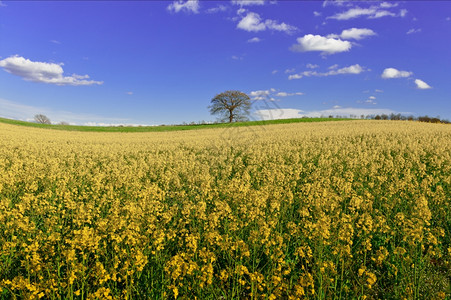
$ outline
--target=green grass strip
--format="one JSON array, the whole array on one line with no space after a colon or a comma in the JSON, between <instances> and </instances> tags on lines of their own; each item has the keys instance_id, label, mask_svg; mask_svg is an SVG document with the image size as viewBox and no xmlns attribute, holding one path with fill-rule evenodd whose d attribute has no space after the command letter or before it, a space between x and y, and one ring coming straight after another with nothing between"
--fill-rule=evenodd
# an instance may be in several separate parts
<instances>
[{"instance_id":1,"label":"green grass strip","mask_svg":"<svg viewBox=\"0 0 451 300\"><path fill-rule=\"evenodd\" d=\"M0 122L10 124L24 126L58 130L94 132L162 132L167 131L190 130L213 128L221 128L234 127L263 125L296 123L309 122L339 121L348 120L354 120L347 118L302 118L286 119L257 121L251 121L228 123L204 124L182 125L169 125L147 126L91 126L69 125L62 125L44 124L22 121L3 118L0 118Z\"/></svg>"}]
</instances>

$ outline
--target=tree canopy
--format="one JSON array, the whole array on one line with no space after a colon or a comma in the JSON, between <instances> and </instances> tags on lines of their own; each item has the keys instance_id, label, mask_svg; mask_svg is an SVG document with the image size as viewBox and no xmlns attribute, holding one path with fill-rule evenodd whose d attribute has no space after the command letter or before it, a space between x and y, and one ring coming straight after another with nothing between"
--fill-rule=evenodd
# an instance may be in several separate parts
<instances>
[{"instance_id":1,"label":"tree canopy","mask_svg":"<svg viewBox=\"0 0 451 300\"><path fill-rule=\"evenodd\" d=\"M43 124L51 124L51 123L50 119L46 116L42 114L38 114L34 116L34 118L35 122Z\"/></svg>"},{"instance_id":2,"label":"tree canopy","mask_svg":"<svg viewBox=\"0 0 451 300\"><path fill-rule=\"evenodd\" d=\"M234 122L247 120L251 106L251 101L248 95L242 92L230 90L216 95L211 101L211 105L209 107L211 115L219 115L222 121Z\"/></svg>"}]
</instances>

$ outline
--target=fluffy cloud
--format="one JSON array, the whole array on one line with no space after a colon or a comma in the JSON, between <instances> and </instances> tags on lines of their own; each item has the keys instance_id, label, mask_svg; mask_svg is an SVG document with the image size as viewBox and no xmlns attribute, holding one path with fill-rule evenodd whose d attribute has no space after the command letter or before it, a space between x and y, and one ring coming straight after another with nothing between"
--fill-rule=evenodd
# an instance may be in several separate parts
<instances>
[{"instance_id":1,"label":"fluffy cloud","mask_svg":"<svg viewBox=\"0 0 451 300\"><path fill-rule=\"evenodd\" d=\"M399 3L394 3L384 2L379 5L382 8L388 8L397 7Z\"/></svg>"},{"instance_id":2,"label":"fluffy cloud","mask_svg":"<svg viewBox=\"0 0 451 300\"><path fill-rule=\"evenodd\" d=\"M268 19L263 21L259 14L252 12L248 12L240 21L237 25L237 28L247 31L251 32L255 32L267 30L267 29L272 30L285 32L290 34L297 29L296 27L289 25L285 23L279 23L276 21Z\"/></svg>"},{"instance_id":3,"label":"fluffy cloud","mask_svg":"<svg viewBox=\"0 0 451 300\"><path fill-rule=\"evenodd\" d=\"M334 65L330 67L330 71L326 72L309 71L305 71L301 73L297 74L290 75L288 78L289 80L296 79L300 79L304 77L313 77L311 76L320 77L337 75L348 74L359 74L365 71L365 68L364 68L358 64L357 64L337 69L338 65Z\"/></svg>"},{"instance_id":4,"label":"fluffy cloud","mask_svg":"<svg viewBox=\"0 0 451 300\"><path fill-rule=\"evenodd\" d=\"M335 106L334 108L324 110L312 111L307 112L299 109L284 108L272 109L264 109L258 110L254 112L255 115L263 120L280 119L296 118L309 117L315 117L328 116L330 115L335 116L340 115L338 116L348 117L352 115L360 117L362 115L368 115L387 114L396 113L395 111L388 109L362 108L343 108L339 106Z\"/></svg>"},{"instance_id":5,"label":"fluffy cloud","mask_svg":"<svg viewBox=\"0 0 451 300\"><path fill-rule=\"evenodd\" d=\"M346 39L351 39L360 40L368 36L372 36L377 34L373 31L373 30L365 28L350 28L352 29L343 30L340 36L343 39L348 40Z\"/></svg>"},{"instance_id":6,"label":"fluffy cloud","mask_svg":"<svg viewBox=\"0 0 451 300\"><path fill-rule=\"evenodd\" d=\"M394 68L386 68L383 72L381 76L381 77L385 79L400 78L410 77L412 74L412 72L405 71L401 71Z\"/></svg>"},{"instance_id":7,"label":"fluffy cloud","mask_svg":"<svg viewBox=\"0 0 451 300\"><path fill-rule=\"evenodd\" d=\"M354 64L356 65L353 65L339 69L333 70L323 74L326 76L343 74L359 74L364 71L364 67L363 69L359 64Z\"/></svg>"},{"instance_id":8,"label":"fluffy cloud","mask_svg":"<svg viewBox=\"0 0 451 300\"><path fill-rule=\"evenodd\" d=\"M333 54L335 53L349 51L352 46L349 41L345 41L338 39L326 37L319 35L306 34L308 35L297 38L297 43L291 46L290 50L297 52L320 51L324 54Z\"/></svg>"},{"instance_id":9,"label":"fluffy cloud","mask_svg":"<svg viewBox=\"0 0 451 300\"><path fill-rule=\"evenodd\" d=\"M237 26L237 28L248 31L253 32L263 31L266 30L266 26L257 13L249 12L246 16L241 19Z\"/></svg>"},{"instance_id":10,"label":"fluffy cloud","mask_svg":"<svg viewBox=\"0 0 451 300\"><path fill-rule=\"evenodd\" d=\"M186 1L180 0L176 1L175 1L168 6L167 9L168 11L177 13L181 11L186 12L198 13L199 11L199 1L197 0L188 0Z\"/></svg>"},{"instance_id":11,"label":"fluffy cloud","mask_svg":"<svg viewBox=\"0 0 451 300\"><path fill-rule=\"evenodd\" d=\"M254 99L252 100L259 100L264 99L260 97L268 97L271 92L270 90L258 90L256 91L251 91L249 95ZM260 99L255 99L258 98Z\"/></svg>"},{"instance_id":12,"label":"fluffy cloud","mask_svg":"<svg viewBox=\"0 0 451 300\"><path fill-rule=\"evenodd\" d=\"M62 64L39 62L34 62L28 59L16 55L7 58L0 61L0 65L5 71L14 75L19 76L28 81L46 83L60 85L71 85L75 86L84 85L103 84L103 81L99 81L89 80L89 75L81 75L73 74L70 76L63 76L63 71Z\"/></svg>"},{"instance_id":13,"label":"fluffy cloud","mask_svg":"<svg viewBox=\"0 0 451 300\"><path fill-rule=\"evenodd\" d=\"M432 87L430 86L425 82L419 79L415 79L415 84L416 84L418 89L431 89Z\"/></svg>"},{"instance_id":14,"label":"fluffy cloud","mask_svg":"<svg viewBox=\"0 0 451 300\"><path fill-rule=\"evenodd\" d=\"M263 5L265 4L265 0L232 0L232 4L236 5L245 6L259 5Z\"/></svg>"}]
</instances>

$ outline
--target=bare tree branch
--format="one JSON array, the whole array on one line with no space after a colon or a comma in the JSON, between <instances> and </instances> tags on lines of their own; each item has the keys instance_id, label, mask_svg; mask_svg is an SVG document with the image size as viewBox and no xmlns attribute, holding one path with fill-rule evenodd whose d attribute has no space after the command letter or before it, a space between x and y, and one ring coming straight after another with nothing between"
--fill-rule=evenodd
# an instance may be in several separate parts
<instances>
[{"instance_id":1,"label":"bare tree branch","mask_svg":"<svg viewBox=\"0 0 451 300\"><path fill-rule=\"evenodd\" d=\"M250 98L245 93L238 91L227 91L217 95L211 100L211 104L209 107L211 114L216 115L220 115L222 121L227 121L230 123L238 121L246 120L251 106Z\"/></svg>"},{"instance_id":2,"label":"bare tree branch","mask_svg":"<svg viewBox=\"0 0 451 300\"><path fill-rule=\"evenodd\" d=\"M50 119L46 116L42 114L38 114L34 116L34 118L35 122L43 124L51 124L51 123Z\"/></svg>"}]
</instances>

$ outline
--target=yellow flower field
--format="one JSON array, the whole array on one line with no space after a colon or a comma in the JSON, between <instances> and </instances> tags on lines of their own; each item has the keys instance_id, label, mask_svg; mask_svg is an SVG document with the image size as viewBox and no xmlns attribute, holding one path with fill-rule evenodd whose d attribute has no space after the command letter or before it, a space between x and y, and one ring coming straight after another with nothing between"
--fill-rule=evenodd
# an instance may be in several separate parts
<instances>
[{"instance_id":1,"label":"yellow flower field","mask_svg":"<svg viewBox=\"0 0 451 300\"><path fill-rule=\"evenodd\" d=\"M334 299L444 299L451 296L451 126L401 121L365 121L358 121L291 124L168 132L132 133L67 132L0 124L0 299Z\"/></svg>"}]
</instances>

